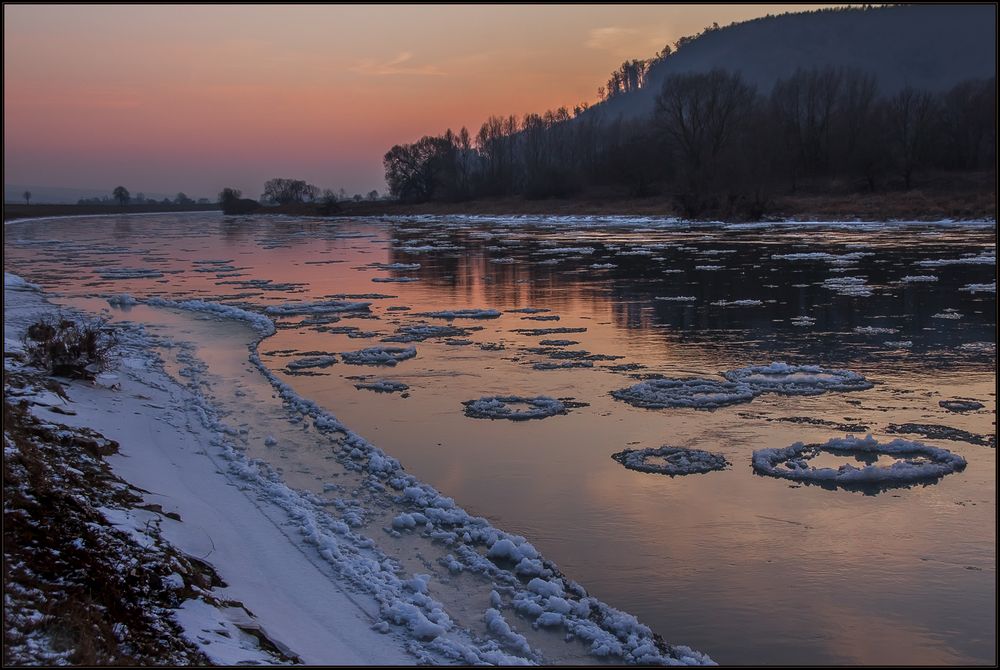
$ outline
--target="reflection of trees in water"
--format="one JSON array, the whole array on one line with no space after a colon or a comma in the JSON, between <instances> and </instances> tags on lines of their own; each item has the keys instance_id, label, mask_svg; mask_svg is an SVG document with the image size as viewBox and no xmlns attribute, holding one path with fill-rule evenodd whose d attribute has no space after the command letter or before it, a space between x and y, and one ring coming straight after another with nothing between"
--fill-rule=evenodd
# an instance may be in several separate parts
<instances>
[{"instance_id":1,"label":"reflection of trees in water","mask_svg":"<svg viewBox=\"0 0 1000 670\"><path fill-rule=\"evenodd\" d=\"M518 229L517 235L533 234L515 244L504 244L506 229L494 229L491 241L468 234L485 230L427 228L406 230L410 239L459 246L461 250L407 254L393 245L389 252L391 262L422 262L416 274L446 302L500 308L529 305L567 313L584 310L593 315L606 315L618 329L648 332L666 341L759 352L763 356L802 355L818 361L859 360L867 357L894 358L916 364L912 354L919 354L920 365L952 364L970 356L953 350L964 342L995 341L995 298L991 295L974 296L957 290L993 272L993 267L958 265L929 270L940 278L932 284L900 284L900 277L918 272L920 259L979 253L993 231L942 231L922 239L895 231L759 231L717 234L712 240L699 239L705 231L680 236L655 232L650 239L615 240L615 230L604 238L595 231L574 231L578 236L569 239L565 231ZM869 252L841 272L838 265L823 261L794 261L774 259L770 256L807 251L843 255L857 250ZM875 293L867 297L843 296L821 285L826 278L863 276ZM656 249L657 260L644 256L621 256L608 251L608 243L624 246L663 242L685 245L689 250ZM545 254L553 240L568 246L592 246L595 254L577 257ZM745 307L711 306L717 300L763 299L764 305ZM946 308L956 308L964 315L960 321L945 323L932 317ZM870 326L898 329L892 334L858 334L853 329ZM657 296L694 295L694 303L658 301ZM735 248L738 253L710 255L690 251L691 246L699 250ZM897 350L883 344L884 340L914 342L911 350ZM789 320L804 315L817 320L808 327L796 327ZM590 264L613 262L617 267L606 270L590 269ZM491 263L489 259L511 256L518 262L508 264ZM695 270L698 265L722 265L721 270ZM556 257L558 264L538 263Z\"/></svg>"}]
</instances>

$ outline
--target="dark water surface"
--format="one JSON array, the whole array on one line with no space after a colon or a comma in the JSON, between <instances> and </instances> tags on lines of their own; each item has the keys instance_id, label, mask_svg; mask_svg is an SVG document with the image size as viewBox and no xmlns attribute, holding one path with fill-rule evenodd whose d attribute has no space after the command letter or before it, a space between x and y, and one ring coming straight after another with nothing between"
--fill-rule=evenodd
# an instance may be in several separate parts
<instances>
[{"instance_id":1,"label":"dark water surface","mask_svg":"<svg viewBox=\"0 0 1000 670\"><path fill-rule=\"evenodd\" d=\"M636 615L670 641L701 649L721 663L995 663L996 448L964 441L890 432L891 424L933 424L995 439L996 298L975 286L995 282L995 226L851 225L693 226L649 220L421 217L407 220L315 220L194 214L33 221L5 227L5 268L58 294L61 303L94 310L109 309L105 297L117 294L215 300L256 310L283 303L373 293L368 313L280 317L278 334L259 345L265 362L296 388L468 510L528 539L602 600ZM959 453L969 466L930 485L858 493L754 475L749 462L753 450L869 433L881 441L903 436ZM768 395L713 411L635 408L608 395L651 375L717 377L722 371L774 361L850 369L876 384L870 390L807 396ZM627 470L610 457L615 451L666 444L723 453L732 466L724 471L676 478ZM566 397L585 404L548 419L519 422L468 418L461 402L486 395ZM417 356L390 368L337 364L294 370L291 361L381 345L416 347ZM462 332L405 344L379 342L402 328L423 324L457 326ZM497 318L444 320L418 315L429 311L489 308L503 313ZM377 393L354 384L386 378L409 385L404 393ZM296 469L321 478L327 458L297 454ZM939 400L977 399L985 408L958 414L939 407ZM593 367L536 370L535 364L575 362ZM835 467L851 458L823 454L815 464ZM525 331L540 328L587 329L548 336ZM131 319L134 313L114 308L112 318ZM578 344L540 344L544 340L572 340Z\"/></svg>"}]
</instances>

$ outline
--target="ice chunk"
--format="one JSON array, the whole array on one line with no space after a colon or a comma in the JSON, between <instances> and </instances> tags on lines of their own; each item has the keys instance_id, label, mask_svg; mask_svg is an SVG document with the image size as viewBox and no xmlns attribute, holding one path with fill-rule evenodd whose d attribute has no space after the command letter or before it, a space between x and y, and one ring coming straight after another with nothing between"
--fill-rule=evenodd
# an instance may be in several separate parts
<instances>
[{"instance_id":1,"label":"ice chunk","mask_svg":"<svg viewBox=\"0 0 1000 670\"><path fill-rule=\"evenodd\" d=\"M800 481L852 488L904 486L915 483L935 481L947 474L963 470L967 464L964 458L947 450L929 446L919 442L897 439L885 444L879 443L869 434L866 438L849 437L832 439L824 444L804 444L800 442L788 447L757 450L753 452L752 467L758 474ZM871 460L882 454L899 458L889 466L867 465L859 468L847 463L835 469L811 467L808 461L824 451L838 455L854 455L860 460Z\"/></svg>"},{"instance_id":2,"label":"ice chunk","mask_svg":"<svg viewBox=\"0 0 1000 670\"><path fill-rule=\"evenodd\" d=\"M613 454L612 458L629 469L643 472L664 474L674 476L701 473L725 469L729 464L723 455L702 450L665 446L657 448L629 449ZM663 461L655 463L649 461L654 458Z\"/></svg>"},{"instance_id":3,"label":"ice chunk","mask_svg":"<svg viewBox=\"0 0 1000 670\"><path fill-rule=\"evenodd\" d=\"M624 389L612 391L611 395L617 399L639 407L655 409L666 408L688 408L712 410L723 406L747 402L753 399L755 392L748 384L738 382L696 378L673 379L669 378L648 380Z\"/></svg>"},{"instance_id":4,"label":"ice chunk","mask_svg":"<svg viewBox=\"0 0 1000 670\"><path fill-rule=\"evenodd\" d=\"M307 357L294 360L288 363L286 367L293 370L313 368L325 368L337 363L336 356L316 356L314 357Z\"/></svg>"},{"instance_id":5,"label":"ice chunk","mask_svg":"<svg viewBox=\"0 0 1000 670\"><path fill-rule=\"evenodd\" d=\"M789 365L783 362L774 362L768 365L751 366L722 373L727 380L745 384L751 387L755 395L769 392L790 395L818 395L827 391L853 391L870 389L874 385L859 374L846 370L828 369L815 365Z\"/></svg>"},{"instance_id":6,"label":"ice chunk","mask_svg":"<svg viewBox=\"0 0 1000 670\"><path fill-rule=\"evenodd\" d=\"M498 318L502 313L492 309L462 309L458 310L449 310L419 313L414 316L430 318L437 318L449 320L458 319L491 319Z\"/></svg>"},{"instance_id":7,"label":"ice chunk","mask_svg":"<svg viewBox=\"0 0 1000 670\"><path fill-rule=\"evenodd\" d=\"M355 365L379 365L394 366L399 362L415 357L417 352L415 347L375 346L356 351L346 352L341 354L344 363Z\"/></svg>"},{"instance_id":8,"label":"ice chunk","mask_svg":"<svg viewBox=\"0 0 1000 670\"><path fill-rule=\"evenodd\" d=\"M566 414L568 411L564 403L554 398L543 396L532 397L514 396L487 396L476 400L464 401L466 415L475 418L504 419L515 420L541 419L561 414ZM528 409L516 410L510 406L515 404L528 405Z\"/></svg>"},{"instance_id":9,"label":"ice chunk","mask_svg":"<svg viewBox=\"0 0 1000 670\"><path fill-rule=\"evenodd\" d=\"M285 303L281 305L273 305L264 309L265 313L278 316L348 312L365 312L370 311L371 302L349 302L337 300L325 301L306 302L296 303Z\"/></svg>"},{"instance_id":10,"label":"ice chunk","mask_svg":"<svg viewBox=\"0 0 1000 670\"><path fill-rule=\"evenodd\" d=\"M938 403L941 407L953 412L962 412L978 410L985 406L981 403L976 401L955 399L956 400L943 400Z\"/></svg>"}]
</instances>

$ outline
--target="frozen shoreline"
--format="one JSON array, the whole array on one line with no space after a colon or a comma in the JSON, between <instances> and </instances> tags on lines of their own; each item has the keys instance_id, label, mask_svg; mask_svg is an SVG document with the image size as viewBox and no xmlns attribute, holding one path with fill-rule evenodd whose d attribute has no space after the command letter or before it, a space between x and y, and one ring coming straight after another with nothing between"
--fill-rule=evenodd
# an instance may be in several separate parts
<instances>
[{"instance_id":1,"label":"frozen shoreline","mask_svg":"<svg viewBox=\"0 0 1000 670\"><path fill-rule=\"evenodd\" d=\"M486 602L461 602L458 609L479 608L472 625L429 594L430 575L410 573L378 547L379 524L354 529L326 511L327 500L288 488L270 467L246 457L233 437L236 433L203 396L171 379L149 348L153 340L134 325L125 329L125 353L118 379L120 390L74 383L67 386L76 414L63 422L90 427L121 443L121 455L108 460L118 475L153 494L150 498L184 520L164 527L164 535L182 551L209 559L226 582L225 597L244 602L271 639L308 663L485 663L592 662L600 658L620 662L668 664L712 663L708 657L685 647L667 645L630 615L612 609L563 576L523 538L498 531L481 517L472 517L429 486L404 473L398 462L357 436L314 403L296 395L260 362L255 345L274 330L266 316L210 303L151 300L150 305L185 309L248 322L254 329L244 331L251 360L288 408L343 445L345 467L355 472L364 498L376 506L372 516L389 514L393 522L384 529L392 537L410 536L449 553L438 560L453 574L477 580ZM5 342L39 314L54 310L36 290L5 285Z\"/></svg>"}]
</instances>

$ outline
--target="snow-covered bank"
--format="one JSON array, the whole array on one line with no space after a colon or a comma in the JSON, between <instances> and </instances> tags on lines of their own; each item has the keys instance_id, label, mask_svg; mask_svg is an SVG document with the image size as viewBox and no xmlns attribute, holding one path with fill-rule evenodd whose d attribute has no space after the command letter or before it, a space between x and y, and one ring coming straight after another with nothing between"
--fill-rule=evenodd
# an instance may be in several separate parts
<instances>
[{"instance_id":1,"label":"snow-covered bank","mask_svg":"<svg viewBox=\"0 0 1000 670\"><path fill-rule=\"evenodd\" d=\"M250 358L262 376L248 382L258 403L277 389L284 419L316 430L306 438L327 446L346 471L329 496L289 488L276 469L243 453L263 423L245 432L233 426L200 389L212 381L195 348L164 341L136 326L123 327L123 363L115 389L74 383L68 386L74 412L66 421L94 427L122 444L122 456L111 460L117 472L182 521L163 522L163 535L183 551L210 561L225 581L224 597L243 601L272 640L308 663L472 663L581 662L603 659L619 662L671 664L711 662L708 657L685 647L668 645L633 617L610 607L564 576L523 538L502 532L403 471L399 463L347 429L316 404L299 396L261 363L255 345L275 328L263 315L211 303L156 300L147 303L227 317L224 327L237 344L250 345ZM6 328L23 327L42 303L36 292L7 290ZM182 371L192 382L184 386L168 374L154 347L178 350L190 364ZM233 327L232 317L247 322L254 330Z\"/></svg>"}]
</instances>

